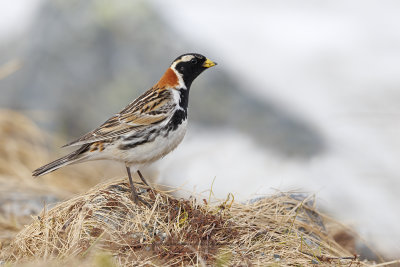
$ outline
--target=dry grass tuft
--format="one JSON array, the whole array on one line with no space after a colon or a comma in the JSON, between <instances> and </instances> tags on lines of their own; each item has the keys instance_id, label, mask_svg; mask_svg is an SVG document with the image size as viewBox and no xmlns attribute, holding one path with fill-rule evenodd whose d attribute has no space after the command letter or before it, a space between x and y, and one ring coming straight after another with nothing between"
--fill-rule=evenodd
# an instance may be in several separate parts
<instances>
[{"instance_id":1,"label":"dry grass tuft","mask_svg":"<svg viewBox=\"0 0 400 267\"><path fill-rule=\"evenodd\" d=\"M23 225L32 222L31 215L39 213L43 206L43 203L49 203L72 196L74 194L84 192L91 187L99 182L103 169L89 164L67 168L40 178L34 179L31 174L34 169L56 158L57 155L50 156L49 150L47 144L52 143L52 138L44 134L30 119L18 112L0 109L0 246L7 246L14 237L21 229ZM59 150L60 153L64 151Z\"/></svg>"},{"instance_id":2,"label":"dry grass tuft","mask_svg":"<svg viewBox=\"0 0 400 267\"><path fill-rule=\"evenodd\" d=\"M42 132L29 118L18 112L0 109L0 184L6 184L13 187L28 188L35 191L46 192L51 192L60 197L72 196L70 194L83 192L99 182L99 178L104 168L93 167L93 165L87 164L78 165L73 168L66 168L60 171L54 172L39 178L33 179L32 174L33 170L55 159L59 156L67 154L65 150L57 149L59 155L50 155L48 144L53 143L53 139Z\"/></svg>"},{"instance_id":3,"label":"dry grass tuft","mask_svg":"<svg viewBox=\"0 0 400 267\"><path fill-rule=\"evenodd\" d=\"M152 210L131 202L126 179L101 184L86 192L103 177L110 177L101 167L87 164L61 170L35 180L31 176L31 171L55 158L49 155L47 145L52 139L43 134L32 121L17 112L0 109L0 265L13 266L90 266L193 265L235 266L239 265L296 266L325 265L370 266L368 262L361 262L334 240L351 240L345 244L353 251L354 240L340 224L321 215L313 208L313 201L294 194L280 194L244 204L225 201L214 205L197 203L194 199L180 200L161 192L155 192L141 187L143 197L152 204ZM44 204L70 197L77 192L82 194L49 209L41 210Z\"/></svg>"},{"instance_id":4,"label":"dry grass tuft","mask_svg":"<svg viewBox=\"0 0 400 267\"><path fill-rule=\"evenodd\" d=\"M161 192L155 192L141 186L142 197L153 205L151 209L133 203L130 199L130 191L125 179L99 185L84 194L62 203L49 210L44 209L38 217L18 234L13 242L2 253L1 258L6 262L19 264L32 261L59 262L65 263L78 260L91 263L99 257L110 263L106 266L120 265L124 266L159 265L206 265L229 266L256 264L265 266L273 264L284 265L307 266L313 263L345 264L355 266L368 266L368 263L360 261L335 242L326 228L326 222L312 206L312 201L295 195L281 194L244 204L223 202L218 205L199 204L194 199L186 200L179 200Z\"/></svg>"}]
</instances>

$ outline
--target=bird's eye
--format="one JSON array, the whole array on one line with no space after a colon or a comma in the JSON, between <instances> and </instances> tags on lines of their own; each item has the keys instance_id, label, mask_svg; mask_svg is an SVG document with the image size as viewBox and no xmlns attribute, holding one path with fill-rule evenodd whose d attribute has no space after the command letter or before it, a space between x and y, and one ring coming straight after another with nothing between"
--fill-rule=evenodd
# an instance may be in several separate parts
<instances>
[{"instance_id":1,"label":"bird's eye","mask_svg":"<svg viewBox=\"0 0 400 267\"><path fill-rule=\"evenodd\" d=\"M198 59L194 58L189 61L193 64L197 64L197 60Z\"/></svg>"}]
</instances>

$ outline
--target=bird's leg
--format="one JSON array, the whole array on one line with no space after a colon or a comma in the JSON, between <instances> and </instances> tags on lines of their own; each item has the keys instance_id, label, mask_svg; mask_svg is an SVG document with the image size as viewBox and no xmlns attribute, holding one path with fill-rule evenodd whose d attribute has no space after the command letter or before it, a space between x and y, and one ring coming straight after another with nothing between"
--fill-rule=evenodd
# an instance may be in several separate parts
<instances>
[{"instance_id":1,"label":"bird's leg","mask_svg":"<svg viewBox=\"0 0 400 267\"><path fill-rule=\"evenodd\" d=\"M133 182L130 169L127 165L126 168L127 171L130 184L132 197L135 204L138 204L138 201L142 202L144 204L150 208L151 206L150 204L141 198L139 196L137 192L133 183Z\"/></svg>"},{"instance_id":2,"label":"bird's leg","mask_svg":"<svg viewBox=\"0 0 400 267\"><path fill-rule=\"evenodd\" d=\"M130 168L126 166L126 169L128 174L129 182L130 184L132 197L135 203L138 204L138 199L139 197L132 180Z\"/></svg>"},{"instance_id":3,"label":"bird's leg","mask_svg":"<svg viewBox=\"0 0 400 267\"><path fill-rule=\"evenodd\" d=\"M150 187L152 186L149 186L149 185L145 179L140 171L141 170L137 170L137 172L140 178L143 182L144 184Z\"/></svg>"},{"instance_id":4,"label":"bird's leg","mask_svg":"<svg viewBox=\"0 0 400 267\"><path fill-rule=\"evenodd\" d=\"M155 191L154 190L147 182L140 171L141 170L137 170L137 172L140 178L145 185L149 186L150 190L152 191L153 195L155 195Z\"/></svg>"}]
</instances>

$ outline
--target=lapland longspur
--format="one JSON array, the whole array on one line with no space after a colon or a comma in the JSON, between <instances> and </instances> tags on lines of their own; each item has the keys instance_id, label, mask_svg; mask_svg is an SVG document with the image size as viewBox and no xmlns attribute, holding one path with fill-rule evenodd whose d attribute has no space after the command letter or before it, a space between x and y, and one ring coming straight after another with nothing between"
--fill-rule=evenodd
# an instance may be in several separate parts
<instances>
[{"instance_id":1,"label":"lapland longspur","mask_svg":"<svg viewBox=\"0 0 400 267\"><path fill-rule=\"evenodd\" d=\"M182 140L185 134L187 125L187 114L189 91L193 80L205 70L217 64L202 55L194 53L182 55L175 59L158 82L151 88L128 105L120 112L113 116L98 128L64 146L80 146L77 150L67 155L33 171L33 176L39 176L49 173L67 165L88 161L106 159L119 161L125 164L132 192L132 196L135 203L142 202L149 205L137 195L131 176L131 168L138 172L139 176L146 185L149 185L140 172L140 168L159 159L175 149Z\"/></svg>"}]
</instances>

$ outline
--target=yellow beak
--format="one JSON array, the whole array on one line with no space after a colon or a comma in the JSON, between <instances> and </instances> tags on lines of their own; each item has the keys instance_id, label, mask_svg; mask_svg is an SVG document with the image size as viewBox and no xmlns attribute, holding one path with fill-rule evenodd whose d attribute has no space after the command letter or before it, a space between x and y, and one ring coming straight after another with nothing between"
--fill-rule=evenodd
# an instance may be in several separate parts
<instances>
[{"instance_id":1,"label":"yellow beak","mask_svg":"<svg viewBox=\"0 0 400 267\"><path fill-rule=\"evenodd\" d=\"M207 68L212 67L218 64L214 62L207 58L205 62L204 62L202 66Z\"/></svg>"}]
</instances>

